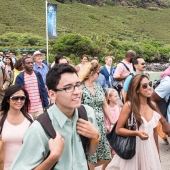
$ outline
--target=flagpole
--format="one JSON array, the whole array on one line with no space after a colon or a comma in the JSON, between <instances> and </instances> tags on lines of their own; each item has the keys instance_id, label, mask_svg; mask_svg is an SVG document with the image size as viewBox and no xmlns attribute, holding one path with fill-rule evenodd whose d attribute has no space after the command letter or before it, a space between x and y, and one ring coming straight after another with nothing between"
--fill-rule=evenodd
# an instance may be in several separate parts
<instances>
[{"instance_id":1,"label":"flagpole","mask_svg":"<svg viewBox=\"0 0 170 170\"><path fill-rule=\"evenodd\" d=\"M47 8L47 4L48 4L47 0L46 1L46 51L47 63L49 64L48 50L48 21Z\"/></svg>"}]
</instances>

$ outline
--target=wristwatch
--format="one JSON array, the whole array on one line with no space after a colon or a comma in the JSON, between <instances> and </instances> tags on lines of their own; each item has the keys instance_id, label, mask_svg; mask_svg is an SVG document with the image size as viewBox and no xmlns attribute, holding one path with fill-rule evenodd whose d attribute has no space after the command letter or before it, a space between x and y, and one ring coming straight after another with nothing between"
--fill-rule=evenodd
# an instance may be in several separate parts
<instances>
[{"instance_id":1,"label":"wristwatch","mask_svg":"<svg viewBox=\"0 0 170 170\"><path fill-rule=\"evenodd\" d=\"M93 143L95 143L99 142L100 138L100 134L99 133L97 139L91 139L89 140Z\"/></svg>"}]
</instances>

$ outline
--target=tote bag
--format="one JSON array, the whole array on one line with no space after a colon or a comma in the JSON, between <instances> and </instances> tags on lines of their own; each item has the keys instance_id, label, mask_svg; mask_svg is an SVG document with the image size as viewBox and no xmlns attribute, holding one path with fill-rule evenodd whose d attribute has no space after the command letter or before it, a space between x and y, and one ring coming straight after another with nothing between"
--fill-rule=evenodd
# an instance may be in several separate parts
<instances>
[{"instance_id":1,"label":"tote bag","mask_svg":"<svg viewBox=\"0 0 170 170\"><path fill-rule=\"evenodd\" d=\"M117 121L113 128L111 132L106 135L108 136L106 136L111 146L119 157L123 158L121 159L127 159L125 160L131 159L133 158L136 152L136 136L130 136L128 137L117 135L115 129L116 131ZM128 120L128 124L127 122L128 129L132 130L136 130L136 124L135 117L134 119L132 112L129 119Z\"/></svg>"}]
</instances>

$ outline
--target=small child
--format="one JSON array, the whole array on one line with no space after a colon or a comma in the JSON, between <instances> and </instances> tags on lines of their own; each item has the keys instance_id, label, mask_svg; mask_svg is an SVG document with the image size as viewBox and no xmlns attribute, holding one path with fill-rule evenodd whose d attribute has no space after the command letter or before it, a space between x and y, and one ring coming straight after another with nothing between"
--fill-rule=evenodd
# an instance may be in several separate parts
<instances>
[{"instance_id":1,"label":"small child","mask_svg":"<svg viewBox=\"0 0 170 170\"><path fill-rule=\"evenodd\" d=\"M121 111L119 104L118 105L118 100L119 98L118 93L115 89L109 88L108 88L105 93L106 100L109 106L113 120L114 122L112 123L116 123L116 121L118 120L120 113L120 109ZM111 131L110 126L111 126L110 123L109 119L105 117L105 122L107 129L108 133L109 132Z\"/></svg>"},{"instance_id":2,"label":"small child","mask_svg":"<svg viewBox=\"0 0 170 170\"><path fill-rule=\"evenodd\" d=\"M119 98L118 93L115 89L109 88L108 88L105 93L106 100L110 109L112 117L114 122L113 121L114 125L118 119L120 114L120 110L121 110L119 105L118 102ZM109 119L106 116L105 118L105 122L108 133L109 132L111 131L111 127ZM111 150L112 158L115 154L115 151L111 148Z\"/></svg>"}]
</instances>

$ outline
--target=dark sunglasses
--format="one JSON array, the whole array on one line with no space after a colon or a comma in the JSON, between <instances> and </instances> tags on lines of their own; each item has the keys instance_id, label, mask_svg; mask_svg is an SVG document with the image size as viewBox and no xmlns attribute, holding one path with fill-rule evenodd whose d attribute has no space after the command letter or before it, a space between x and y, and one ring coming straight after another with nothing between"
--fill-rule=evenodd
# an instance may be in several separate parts
<instances>
[{"instance_id":1,"label":"dark sunglasses","mask_svg":"<svg viewBox=\"0 0 170 170\"><path fill-rule=\"evenodd\" d=\"M143 89L146 89L148 86L148 84L151 88L152 86L152 81L148 82L150 83L145 83L141 85Z\"/></svg>"},{"instance_id":2,"label":"dark sunglasses","mask_svg":"<svg viewBox=\"0 0 170 170\"><path fill-rule=\"evenodd\" d=\"M26 96L11 96L10 98L14 101L18 101L20 99L22 101L24 101L26 98Z\"/></svg>"}]
</instances>

